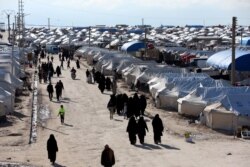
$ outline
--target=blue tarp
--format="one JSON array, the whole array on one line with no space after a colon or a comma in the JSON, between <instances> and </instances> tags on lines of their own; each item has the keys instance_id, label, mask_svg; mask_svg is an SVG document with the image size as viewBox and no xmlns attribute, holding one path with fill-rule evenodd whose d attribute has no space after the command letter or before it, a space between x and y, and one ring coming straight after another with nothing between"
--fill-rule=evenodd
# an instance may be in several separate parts
<instances>
[{"instance_id":1,"label":"blue tarp","mask_svg":"<svg viewBox=\"0 0 250 167\"><path fill-rule=\"evenodd\" d=\"M131 41L133 42L129 42L124 44L123 45L121 48L122 51L130 52L134 52L137 51L142 48L145 48L145 46L144 42L140 41Z\"/></svg>"},{"instance_id":2,"label":"blue tarp","mask_svg":"<svg viewBox=\"0 0 250 167\"><path fill-rule=\"evenodd\" d=\"M207 61L207 65L211 66L217 69L230 70L231 68L232 56L231 58L232 52L232 50L231 49L223 51L219 52L218 52L209 57ZM236 49L235 54L235 69L238 71L250 71L250 51L243 50L239 49Z\"/></svg>"},{"instance_id":3,"label":"blue tarp","mask_svg":"<svg viewBox=\"0 0 250 167\"><path fill-rule=\"evenodd\" d=\"M127 33L128 34L132 33L142 35L140 34L144 33L144 31L140 29L135 29L131 30L128 30Z\"/></svg>"},{"instance_id":4,"label":"blue tarp","mask_svg":"<svg viewBox=\"0 0 250 167\"><path fill-rule=\"evenodd\" d=\"M98 28L97 30L101 32L103 32L107 31L113 33L117 32L117 29L115 28L111 28L105 27L103 28Z\"/></svg>"},{"instance_id":5,"label":"blue tarp","mask_svg":"<svg viewBox=\"0 0 250 167\"><path fill-rule=\"evenodd\" d=\"M243 39L242 37L241 45L246 46L250 46L250 37L244 37Z\"/></svg>"}]
</instances>

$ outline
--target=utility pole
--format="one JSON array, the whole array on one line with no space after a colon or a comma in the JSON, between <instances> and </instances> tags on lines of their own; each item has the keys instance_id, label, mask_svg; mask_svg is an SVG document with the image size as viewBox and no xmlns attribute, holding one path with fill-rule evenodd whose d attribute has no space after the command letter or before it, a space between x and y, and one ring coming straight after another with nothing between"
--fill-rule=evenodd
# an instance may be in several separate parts
<instances>
[{"instance_id":1,"label":"utility pole","mask_svg":"<svg viewBox=\"0 0 250 167\"><path fill-rule=\"evenodd\" d=\"M238 18L234 17L232 19L232 56L231 71L231 84L234 85L235 83L235 45L236 31L235 33L236 29L237 19Z\"/></svg>"},{"instance_id":2,"label":"utility pole","mask_svg":"<svg viewBox=\"0 0 250 167\"><path fill-rule=\"evenodd\" d=\"M111 32L112 33L110 28L109 33L109 52L111 49L111 41L112 37L111 34L112 36Z\"/></svg>"},{"instance_id":3,"label":"utility pole","mask_svg":"<svg viewBox=\"0 0 250 167\"><path fill-rule=\"evenodd\" d=\"M14 13L14 11L12 10L6 10L2 11L6 14L8 21L8 40L10 44L10 38L11 34L10 33L11 28L10 27L10 15Z\"/></svg>"},{"instance_id":4,"label":"utility pole","mask_svg":"<svg viewBox=\"0 0 250 167\"><path fill-rule=\"evenodd\" d=\"M90 38L91 26L89 28L89 48L90 46Z\"/></svg>"},{"instance_id":5,"label":"utility pole","mask_svg":"<svg viewBox=\"0 0 250 167\"><path fill-rule=\"evenodd\" d=\"M10 44L10 14L7 14L8 22L8 40Z\"/></svg>"},{"instance_id":6,"label":"utility pole","mask_svg":"<svg viewBox=\"0 0 250 167\"><path fill-rule=\"evenodd\" d=\"M23 0L18 0L18 14L17 21L17 25L19 40L19 46L23 46L24 42L23 39L24 41L24 30L25 32L24 23L24 9Z\"/></svg>"},{"instance_id":7,"label":"utility pole","mask_svg":"<svg viewBox=\"0 0 250 167\"><path fill-rule=\"evenodd\" d=\"M50 31L50 18L48 18L48 28Z\"/></svg>"},{"instance_id":8,"label":"utility pole","mask_svg":"<svg viewBox=\"0 0 250 167\"><path fill-rule=\"evenodd\" d=\"M144 19L142 19L142 23L143 25L142 25L144 28L144 36L145 34L144 38L144 42L145 50L144 56L146 59L147 55L147 30L146 25L144 25Z\"/></svg>"}]
</instances>

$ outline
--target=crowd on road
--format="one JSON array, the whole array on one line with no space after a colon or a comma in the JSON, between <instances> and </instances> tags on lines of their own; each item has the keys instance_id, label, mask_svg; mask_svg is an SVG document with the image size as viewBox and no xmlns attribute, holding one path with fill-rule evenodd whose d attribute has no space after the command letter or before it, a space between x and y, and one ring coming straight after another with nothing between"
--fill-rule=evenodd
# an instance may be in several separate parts
<instances>
[{"instance_id":1,"label":"crowd on road","mask_svg":"<svg viewBox=\"0 0 250 167\"><path fill-rule=\"evenodd\" d=\"M149 132L147 124L144 119L145 115L145 110L147 106L147 101L145 95L141 94L135 93L130 98L126 93L120 94L117 93L117 76L104 76L100 71L96 71L94 67L91 70L87 69L86 74L87 83L92 84L97 84L99 89L102 94L104 91L111 92L110 99L107 105L110 115L110 119L112 120L115 113L119 116L123 116L124 118L129 120L126 131L128 134L129 140L132 145L136 145L136 139L138 135L138 137L141 144L144 144L144 139L146 135L146 132ZM64 90L64 86L61 80L58 80L54 86L52 85L51 78L56 74L58 79L62 74L62 69L64 69L64 62L67 61L67 69L70 69L70 72L76 74L76 69L70 67L70 62L73 61L73 57L68 56L65 52L59 53L60 66L58 65L54 71L53 63L54 57L47 55L43 51L39 52L34 52L38 54L40 53L38 69L39 83L47 84L47 90L50 102L52 101L54 92L56 93L56 100L60 102L62 95L62 91ZM162 121L158 114L156 114L152 122L154 136L154 140L155 144L161 143L161 137L163 134L163 129L164 129ZM109 147L110 146L106 144L101 156L101 164L104 166L111 166L115 164L115 160L114 151ZM48 140L47 145L48 157L53 165L56 159L56 152L58 152L58 148L56 140L53 134L51 134ZM60 120L62 125L64 124L65 114L65 109L63 105L60 105L60 108L58 112L58 116L60 116ZM76 64L77 69L80 69L80 63L78 58ZM47 63L43 59L47 58Z\"/></svg>"}]
</instances>

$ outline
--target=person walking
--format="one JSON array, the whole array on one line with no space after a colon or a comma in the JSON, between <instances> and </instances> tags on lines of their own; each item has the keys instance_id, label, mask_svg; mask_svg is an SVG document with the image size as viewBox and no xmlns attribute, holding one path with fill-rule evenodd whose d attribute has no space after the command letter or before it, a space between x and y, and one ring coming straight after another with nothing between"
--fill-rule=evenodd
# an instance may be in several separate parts
<instances>
[{"instance_id":1,"label":"person walking","mask_svg":"<svg viewBox=\"0 0 250 167\"><path fill-rule=\"evenodd\" d=\"M138 124L137 128L138 126L138 136L141 144L144 144L144 138L146 135L146 129L148 133L148 128L146 123L142 115L139 119Z\"/></svg>"},{"instance_id":2,"label":"person walking","mask_svg":"<svg viewBox=\"0 0 250 167\"><path fill-rule=\"evenodd\" d=\"M64 59L62 57L61 62L60 68L63 69L63 65Z\"/></svg>"},{"instance_id":3,"label":"person walking","mask_svg":"<svg viewBox=\"0 0 250 167\"><path fill-rule=\"evenodd\" d=\"M101 165L103 165L105 167L112 167L115 163L115 158L114 151L108 146L110 145L105 145L103 152L102 150L101 159Z\"/></svg>"},{"instance_id":4,"label":"person walking","mask_svg":"<svg viewBox=\"0 0 250 167\"><path fill-rule=\"evenodd\" d=\"M52 54L51 59L52 64L54 59L53 55Z\"/></svg>"},{"instance_id":5,"label":"person walking","mask_svg":"<svg viewBox=\"0 0 250 167\"><path fill-rule=\"evenodd\" d=\"M113 114L115 113L116 107L116 99L115 95L110 95L110 99L108 103L107 108L109 109L110 113L110 120L113 119Z\"/></svg>"},{"instance_id":6,"label":"person walking","mask_svg":"<svg viewBox=\"0 0 250 167\"><path fill-rule=\"evenodd\" d=\"M68 59L67 64L67 68L70 68L70 59Z\"/></svg>"},{"instance_id":7,"label":"person walking","mask_svg":"<svg viewBox=\"0 0 250 167\"><path fill-rule=\"evenodd\" d=\"M50 102L52 100L53 96L54 89L53 88L53 84L52 86L51 81L47 87L47 90L49 94L49 96Z\"/></svg>"},{"instance_id":8,"label":"person walking","mask_svg":"<svg viewBox=\"0 0 250 167\"><path fill-rule=\"evenodd\" d=\"M64 105L61 105L58 113L58 116L60 116L61 124L64 124L64 122L65 110L63 106Z\"/></svg>"},{"instance_id":9,"label":"person walking","mask_svg":"<svg viewBox=\"0 0 250 167\"><path fill-rule=\"evenodd\" d=\"M78 58L76 61L76 66L78 70L80 67L80 62Z\"/></svg>"},{"instance_id":10,"label":"person walking","mask_svg":"<svg viewBox=\"0 0 250 167\"><path fill-rule=\"evenodd\" d=\"M132 116L129 120L127 128L127 131L129 135L129 139L131 144L133 145L136 144L136 140L137 128L137 124L134 116Z\"/></svg>"},{"instance_id":11,"label":"person walking","mask_svg":"<svg viewBox=\"0 0 250 167\"><path fill-rule=\"evenodd\" d=\"M64 88L64 86L61 80L60 79L58 83L60 87L60 97L62 97L62 91Z\"/></svg>"},{"instance_id":12,"label":"person walking","mask_svg":"<svg viewBox=\"0 0 250 167\"><path fill-rule=\"evenodd\" d=\"M89 70L87 68L86 73L86 77L88 80L88 78L90 74Z\"/></svg>"},{"instance_id":13,"label":"person walking","mask_svg":"<svg viewBox=\"0 0 250 167\"><path fill-rule=\"evenodd\" d=\"M139 102L140 106L139 104L140 108L140 114L144 116L144 114L147 104L146 97L143 95L141 95L139 99Z\"/></svg>"},{"instance_id":14,"label":"person walking","mask_svg":"<svg viewBox=\"0 0 250 167\"><path fill-rule=\"evenodd\" d=\"M113 79L113 81L111 85L112 89L112 93L115 95L116 95L117 89L117 83L115 79Z\"/></svg>"},{"instance_id":15,"label":"person walking","mask_svg":"<svg viewBox=\"0 0 250 167\"><path fill-rule=\"evenodd\" d=\"M57 66L56 69L57 76L58 78L61 74L61 70L59 66Z\"/></svg>"},{"instance_id":16,"label":"person walking","mask_svg":"<svg viewBox=\"0 0 250 167\"><path fill-rule=\"evenodd\" d=\"M54 166L56 159L56 154L58 151L57 141L56 140L53 134L52 133L47 141L47 145L48 159L50 159L50 161Z\"/></svg>"},{"instance_id":17,"label":"person walking","mask_svg":"<svg viewBox=\"0 0 250 167\"><path fill-rule=\"evenodd\" d=\"M154 134L154 140L155 144L161 143L161 136L163 135L162 133L164 129L162 121L160 117L159 118L159 114L156 114L152 121L153 130Z\"/></svg>"},{"instance_id":18,"label":"person walking","mask_svg":"<svg viewBox=\"0 0 250 167\"><path fill-rule=\"evenodd\" d=\"M106 77L105 82L105 87L107 90L108 91L112 90L111 89L111 83L112 83L110 78L108 77Z\"/></svg>"}]
</instances>

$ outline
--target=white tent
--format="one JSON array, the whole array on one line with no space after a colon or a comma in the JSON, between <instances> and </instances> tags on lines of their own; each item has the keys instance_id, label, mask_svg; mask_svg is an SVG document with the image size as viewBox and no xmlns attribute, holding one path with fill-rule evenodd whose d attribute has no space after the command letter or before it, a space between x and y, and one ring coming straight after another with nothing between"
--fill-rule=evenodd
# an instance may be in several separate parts
<instances>
[{"instance_id":1,"label":"white tent","mask_svg":"<svg viewBox=\"0 0 250 167\"><path fill-rule=\"evenodd\" d=\"M10 92L7 91L0 87L0 100L2 103L0 107L0 116L6 115L7 114L11 112L12 110L13 112L14 104L14 96L12 96Z\"/></svg>"},{"instance_id":2,"label":"white tent","mask_svg":"<svg viewBox=\"0 0 250 167\"><path fill-rule=\"evenodd\" d=\"M171 81L172 83L175 78L185 78L189 77L200 78L205 78L209 77L208 75L201 73L163 73L163 74L152 79L148 82L149 88L149 90L153 98L154 98L155 100L158 95L158 93L167 87L169 88L167 89L173 88L173 84L170 84Z\"/></svg>"},{"instance_id":3,"label":"white tent","mask_svg":"<svg viewBox=\"0 0 250 167\"><path fill-rule=\"evenodd\" d=\"M154 64L150 66L149 67L149 68L144 71L136 78L135 85L138 81L142 84L145 84L152 79L156 77L158 77L165 74L166 73L186 73L187 71L186 69L182 68L178 68L170 66L164 65L160 65Z\"/></svg>"},{"instance_id":4,"label":"white tent","mask_svg":"<svg viewBox=\"0 0 250 167\"><path fill-rule=\"evenodd\" d=\"M13 75L17 77L24 77L25 75L24 71L21 68L21 66L19 62L15 60L12 61L11 59L0 59L0 70L3 71L9 72L11 73L13 69ZM13 68L12 66L13 63Z\"/></svg>"},{"instance_id":5,"label":"white tent","mask_svg":"<svg viewBox=\"0 0 250 167\"><path fill-rule=\"evenodd\" d=\"M206 107L204 110L204 114L205 120L207 126L213 129L225 130L230 131L234 131L239 127L246 126L250 126L250 110L249 112L250 104L250 95L248 94L236 94L232 95L228 95L223 98L220 103L216 103Z\"/></svg>"},{"instance_id":6,"label":"white tent","mask_svg":"<svg viewBox=\"0 0 250 167\"><path fill-rule=\"evenodd\" d=\"M14 76L12 74L5 71L0 71L0 87L1 87L9 92L14 93L17 88L22 88L23 84L23 81L22 81Z\"/></svg>"},{"instance_id":7,"label":"white tent","mask_svg":"<svg viewBox=\"0 0 250 167\"><path fill-rule=\"evenodd\" d=\"M233 95L234 94L250 94L250 88L248 87L200 87L188 95L184 97L177 100L178 104L178 112L181 114L189 115L194 116L198 116L204 109L207 105L211 105L211 104L219 102L223 99L225 95L229 94Z\"/></svg>"},{"instance_id":8,"label":"white tent","mask_svg":"<svg viewBox=\"0 0 250 167\"><path fill-rule=\"evenodd\" d=\"M222 87L225 85L220 81L216 81L209 77L205 78L204 77L200 77L194 78L196 77L192 77L188 78L175 78L170 84L174 85L170 87L167 87L160 92L159 93L157 97L156 104L157 107L169 108L173 109L177 111L178 109L178 105L177 101L178 99L187 95L198 87Z\"/></svg>"},{"instance_id":9,"label":"white tent","mask_svg":"<svg viewBox=\"0 0 250 167\"><path fill-rule=\"evenodd\" d=\"M117 70L118 66L120 71L121 70L123 70L121 69L126 67L123 65L127 65L137 62L136 60L139 60L135 58L127 55L122 55L118 54L114 57L109 59L109 60L104 63L103 64L101 68L101 72L105 75L112 75L114 70L118 71Z\"/></svg>"}]
</instances>

